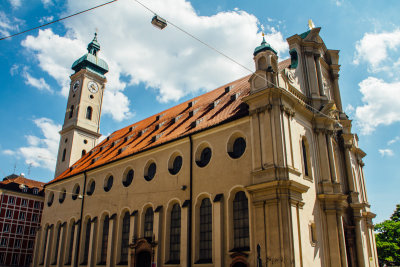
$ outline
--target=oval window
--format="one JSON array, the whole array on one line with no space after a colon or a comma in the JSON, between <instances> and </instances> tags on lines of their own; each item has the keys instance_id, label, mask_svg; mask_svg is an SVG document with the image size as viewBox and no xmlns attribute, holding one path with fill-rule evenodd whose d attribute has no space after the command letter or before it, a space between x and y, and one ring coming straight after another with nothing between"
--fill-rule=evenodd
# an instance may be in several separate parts
<instances>
[{"instance_id":1,"label":"oval window","mask_svg":"<svg viewBox=\"0 0 400 267\"><path fill-rule=\"evenodd\" d=\"M203 149L200 156L200 159L196 161L196 164L200 167L205 167L210 161L212 154L211 148L207 147Z\"/></svg>"},{"instance_id":2,"label":"oval window","mask_svg":"<svg viewBox=\"0 0 400 267\"><path fill-rule=\"evenodd\" d=\"M108 177L105 181L104 187L104 191L106 192L110 191L113 185L113 177L112 175Z\"/></svg>"},{"instance_id":3,"label":"oval window","mask_svg":"<svg viewBox=\"0 0 400 267\"><path fill-rule=\"evenodd\" d=\"M246 142L244 138L243 137L239 137L235 139L229 152L228 151L229 156L235 159L239 158L240 157L244 154L246 147Z\"/></svg>"},{"instance_id":4,"label":"oval window","mask_svg":"<svg viewBox=\"0 0 400 267\"><path fill-rule=\"evenodd\" d=\"M169 169L169 171L172 175L176 175L180 170L182 166L182 157L178 155L178 156L175 157L172 165L172 168Z\"/></svg>"},{"instance_id":5,"label":"oval window","mask_svg":"<svg viewBox=\"0 0 400 267\"><path fill-rule=\"evenodd\" d=\"M47 204L49 207L53 204L54 197L54 193L52 192L50 192L48 199Z\"/></svg>"},{"instance_id":6,"label":"oval window","mask_svg":"<svg viewBox=\"0 0 400 267\"><path fill-rule=\"evenodd\" d=\"M91 181L88 187L87 194L88 196L89 194L89 196L93 194L95 190L95 181Z\"/></svg>"},{"instance_id":7,"label":"oval window","mask_svg":"<svg viewBox=\"0 0 400 267\"><path fill-rule=\"evenodd\" d=\"M66 197L66 189L63 189L61 193L60 191L59 200L60 201L58 202L63 203Z\"/></svg>"},{"instance_id":8,"label":"oval window","mask_svg":"<svg viewBox=\"0 0 400 267\"><path fill-rule=\"evenodd\" d=\"M156 173L156 165L153 161L148 167L144 178L148 181L151 181L154 177Z\"/></svg>"},{"instance_id":9,"label":"oval window","mask_svg":"<svg viewBox=\"0 0 400 267\"><path fill-rule=\"evenodd\" d=\"M131 168L126 174L122 182L125 187L129 186L132 182L134 176L134 172Z\"/></svg>"},{"instance_id":10,"label":"oval window","mask_svg":"<svg viewBox=\"0 0 400 267\"><path fill-rule=\"evenodd\" d=\"M76 185L74 191L73 189L72 199L75 200L76 200L80 192L80 186L78 185Z\"/></svg>"}]
</instances>

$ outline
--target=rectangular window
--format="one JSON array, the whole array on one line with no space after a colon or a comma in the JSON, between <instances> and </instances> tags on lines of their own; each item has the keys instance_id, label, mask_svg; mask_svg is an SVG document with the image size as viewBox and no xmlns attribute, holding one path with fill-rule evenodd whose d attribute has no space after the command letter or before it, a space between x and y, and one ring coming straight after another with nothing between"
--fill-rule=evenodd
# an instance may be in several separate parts
<instances>
[{"instance_id":1,"label":"rectangular window","mask_svg":"<svg viewBox=\"0 0 400 267\"><path fill-rule=\"evenodd\" d=\"M16 239L14 245L15 248L20 248L21 246L21 240L20 239Z\"/></svg>"},{"instance_id":2,"label":"rectangular window","mask_svg":"<svg viewBox=\"0 0 400 267\"><path fill-rule=\"evenodd\" d=\"M17 228L17 234L23 234L23 226L22 225L18 225Z\"/></svg>"},{"instance_id":3,"label":"rectangular window","mask_svg":"<svg viewBox=\"0 0 400 267\"><path fill-rule=\"evenodd\" d=\"M26 193L28 190L27 186L26 188L25 186L22 190L22 192Z\"/></svg>"},{"instance_id":4,"label":"rectangular window","mask_svg":"<svg viewBox=\"0 0 400 267\"><path fill-rule=\"evenodd\" d=\"M199 259L198 263L212 263L212 208L210 200L206 198L202 200L200 207L200 220L199 253Z\"/></svg>"},{"instance_id":5,"label":"rectangular window","mask_svg":"<svg viewBox=\"0 0 400 267\"><path fill-rule=\"evenodd\" d=\"M13 196L9 196L8 200L8 204L15 204L15 198Z\"/></svg>"},{"instance_id":6,"label":"rectangular window","mask_svg":"<svg viewBox=\"0 0 400 267\"><path fill-rule=\"evenodd\" d=\"M57 231L57 237L55 247L54 257L53 261L53 265L56 265L57 263L58 256L59 246L60 239L61 229L62 226L60 224Z\"/></svg>"},{"instance_id":7,"label":"rectangular window","mask_svg":"<svg viewBox=\"0 0 400 267\"><path fill-rule=\"evenodd\" d=\"M0 264L4 264L5 262L5 254L6 253L2 252L0 254Z\"/></svg>"},{"instance_id":8,"label":"rectangular window","mask_svg":"<svg viewBox=\"0 0 400 267\"><path fill-rule=\"evenodd\" d=\"M68 258L66 264L66 265L70 265L72 260L73 247L74 243L75 227L75 222L73 222L71 228L70 241L69 245Z\"/></svg>"},{"instance_id":9,"label":"rectangular window","mask_svg":"<svg viewBox=\"0 0 400 267\"><path fill-rule=\"evenodd\" d=\"M130 216L129 212L126 212L123 219L122 235L121 244L121 260L120 264L126 264L128 263L129 247L129 242L130 222Z\"/></svg>"},{"instance_id":10,"label":"rectangular window","mask_svg":"<svg viewBox=\"0 0 400 267\"><path fill-rule=\"evenodd\" d=\"M39 191L37 188L34 188L33 190L33 194L37 195Z\"/></svg>"},{"instance_id":11,"label":"rectangular window","mask_svg":"<svg viewBox=\"0 0 400 267\"><path fill-rule=\"evenodd\" d=\"M8 239L6 238L2 238L0 242L0 246L4 247L7 246L8 242Z\"/></svg>"},{"instance_id":12,"label":"rectangular window","mask_svg":"<svg viewBox=\"0 0 400 267\"><path fill-rule=\"evenodd\" d=\"M109 227L109 218L107 215L104 220L103 227L103 236L102 240L101 257L101 264L106 264L107 256L108 241Z\"/></svg>"},{"instance_id":13,"label":"rectangular window","mask_svg":"<svg viewBox=\"0 0 400 267\"><path fill-rule=\"evenodd\" d=\"M32 249L34 244L34 241L33 240L29 240L28 245L28 249Z\"/></svg>"},{"instance_id":14,"label":"rectangular window","mask_svg":"<svg viewBox=\"0 0 400 267\"><path fill-rule=\"evenodd\" d=\"M13 214L13 211L11 210L7 210L6 213L6 218L12 218Z\"/></svg>"},{"instance_id":15,"label":"rectangular window","mask_svg":"<svg viewBox=\"0 0 400 267\"><path fill-rule=\"evenodd\" d=\"M25 213L23 212L22 211L19 215L19 220L25 220Z\"/></svg>"},{"instance_id":16,"label":"rectangular window","mask_svg":"<svg viewBox=\"0 0 400 267\"><path fill-rule=\"evenodd\" d=\"M34 222L38 222L38 215L37 214L33 214L32 217L32 221Z\"/></svg>"},{"instance_id":17,"label":"rectangular window","mask_svg":"<svg viewBox=\"0 0 400 267\"><path fill-rule=\"evenodd\" d=\"M88 259L90 238L91 226L91 222L89 218L86 225L85 246L84 253L84 255L82 265L88 264L87 263Z\"/></svg>"},{"instance_id":18,"label":"rectangular window","mask_svg":"<svg viewBox=\"0 0 400 267\"><path fill-rule=\"evenodd\" d=\"M21 205L24 207L28 206L27 205L27 200L26 199L22 199L22 201Z\"/></svg>"},{"instance_id":19,"label":"rectangular window","mask_svg":"<svg viewBox=\"0 0 400 267\"><path fill-rule=\"evenodd\" d=\"M10 230L10 225L8 224L4 224L3 227L3 232L8 233Z\"/></svg>"},{"instance_id":20,"label":"rectangular window","mask_svg":"<svg viewBox=\"0 0 400 267\"><path fill-rule=\"evenodd\" d=\"M17 254L13 254L11 264L13 266L17 266L19 261L19 255Z\"/></svg>"},{"instance_id":21,"label":"rectangular window","mask_svg":"<svg viewBox=\"0 0 400 267\"><path fill-rule=\"evenodd\" d=\"M45 235L43 241L44 241L43 252L42 250L42 255L40 263L40 265L43 265L45 258L46 251L47 245L47 240L49 229L48 227L45 231Z\"/></svg>"},{"instance_id":22,"label":"rectangular window","mask_svg":"<svg viewBox=\"0 0 400 267\"><path fill-rule=\"evenodd\" d=\"M36 231L35 227L31 227L30 230L30 235L34 236L36 232Z\"/></svg>"},{"instance_id":23,"label":"rectangular window","mask_svg":"<svg viewBox=\"0 0 400 267\"><path fill-rule=\"evenodd\" d=\"M30 264L32 261L32 255L27 255L25 259L25 266L30 266Z\"/></svg>"},{"instance_id":24,"label":"rectangular window","mask_svg":"<svg viewBox=\"0 0 400 267\"><path fill-rule=\"evenodd\" d=\"M40 209L40 202L36 201L34 203L34 208L36 209Z\"/></svg>"}]
</instances>

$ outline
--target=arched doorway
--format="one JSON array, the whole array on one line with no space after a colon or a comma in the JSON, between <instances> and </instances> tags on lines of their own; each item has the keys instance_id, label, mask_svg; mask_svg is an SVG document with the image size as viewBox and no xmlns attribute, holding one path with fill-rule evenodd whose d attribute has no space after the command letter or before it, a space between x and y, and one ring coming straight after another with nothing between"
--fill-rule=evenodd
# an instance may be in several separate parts
<instances>
[{"instance_id":1,"label":"arched doorway","mask_svg":"<svg viewBox=\"0 0 400 267\"><path fill-rule=\"evenodd\" d=\"M136 255L136 266L139 267L151 267L151 253L148 251L142 251Z\"/></svg>"}]
</instances>

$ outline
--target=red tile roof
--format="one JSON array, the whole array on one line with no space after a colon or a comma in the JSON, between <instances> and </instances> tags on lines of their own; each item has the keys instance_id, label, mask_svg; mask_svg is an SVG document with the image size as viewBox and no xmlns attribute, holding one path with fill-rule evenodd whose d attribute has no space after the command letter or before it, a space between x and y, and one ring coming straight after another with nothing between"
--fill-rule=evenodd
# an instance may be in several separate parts
<instances>
[{"instance_id":1,"label":"red tile roof","mask_svg":"<svg viewBox=\"0 0 400 267\"><path fill-rule=\"evenodd\" d=\"M249 81L250 75L242 78L166 110L148 118L114 132L75 163L69 168L49 183L49 184L120 159L153 148L162 144L217 125L240 118L248 114L248 109L247 104L243 103L242 98L248 95L250 90L250 86ZM280 62L279 69L284 68L290 65L290 59ZM230 87L230 91L225 89Z\"/></svg>"},{"instance_id":2,"label":"red tile roof","mask_svg":"<svg viewBox=\"0 0 400 267\"><path fill-rule=\"evenodd\" d=\"M38 188L39 190L43 190L43 185L44 187L45 183L29 179L26 178L22 176L19 176L14 174L4 178L3 181L0 181L1 186L2 185L7 185L12 183L21 184L22 184L32 189L34 188Z\"/></svg>"}]
</instances>

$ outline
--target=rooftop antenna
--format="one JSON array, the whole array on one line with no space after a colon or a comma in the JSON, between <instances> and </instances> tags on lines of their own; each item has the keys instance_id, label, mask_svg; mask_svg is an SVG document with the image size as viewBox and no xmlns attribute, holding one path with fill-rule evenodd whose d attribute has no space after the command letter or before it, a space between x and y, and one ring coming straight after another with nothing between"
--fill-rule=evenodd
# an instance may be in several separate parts
<instances>
[{"instance_id":1,"label":"rooftop antenna","mask_svg":"<svg viewBox=\"0 0 400 267\"><path fill-rule=\"evenodd\" d=\"M308 21L308 26L309 30L313 30L311 29L315 28L315 26L312 20L310 18Z\"/></svg>"}]
</instances>

